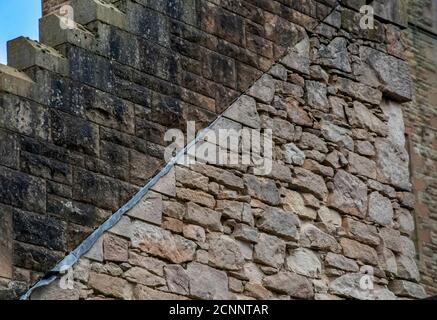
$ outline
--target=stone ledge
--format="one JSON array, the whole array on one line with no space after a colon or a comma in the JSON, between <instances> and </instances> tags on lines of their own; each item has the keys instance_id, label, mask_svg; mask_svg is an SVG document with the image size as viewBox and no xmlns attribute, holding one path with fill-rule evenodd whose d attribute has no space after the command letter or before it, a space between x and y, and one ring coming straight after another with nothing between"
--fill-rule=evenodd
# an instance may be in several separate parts
<instances>
[{"instance_id":1,"label":"stone ledge","mask_svg":"<svg viewBox=\"0 0 437 320\"><path fill-rule=\"evenodd\" d=\"M19 70L23 70L34 66L38 66L63 75L68 75L68 70L69 68L67 59L57 51L54 49L31 39L23 37L20 37L8 42L8 62L10 66L18 69Z\"/></svg>"},{"instance_id":2,"label":"stone ledge","mask_svg":"<svg viewBox=\"0 0 437 320\"><path fill-rule=\"evenodd\" d=\"M91 48L94 40L94 35L83 27L82 25L76 23L74 27L69 29L63 28L62 25L61 17L56 14L51 14L51 15L41 18L39 22L40 38L40 42L48 46L53 47L66 43L71 43L83 48Z\"/></svg>"},{"instance_id":3,"label":"stone ledge","mask_svg":"<svg viewBox=\"0 0 437 320\"><path fill-rule=\"evenodd\" d=\"M126 15L111 4L104 2L100 0L74 0L69 3L74 9L74 20L78 23L85 25L89 23L97 20L117 27L121 29L126 29L127 23Z\"/></svg>"},{"instance_id":4,"label":"stone ledge","mask_svg":"<svg viewBox=\"0 0 437 320\"><path fill-rule=\"evenodd\" d=\"M2 90L16 95L25 97L28 96L30 91L33 87L34 83L30 77L14 68L10 67L6 65L0 64L0 90Z\"/></svg>"}]
</instances>

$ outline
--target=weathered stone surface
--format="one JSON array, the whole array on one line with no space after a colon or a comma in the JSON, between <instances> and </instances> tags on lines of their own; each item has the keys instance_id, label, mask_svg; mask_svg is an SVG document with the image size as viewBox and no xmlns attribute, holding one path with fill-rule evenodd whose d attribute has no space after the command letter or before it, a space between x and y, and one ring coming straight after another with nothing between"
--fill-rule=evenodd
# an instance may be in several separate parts
<instances>
[{"instance_id":1,"label":"weathered stone surface","mask_svg":"<svg viewBox=\"0 0 437 320\"><path fill-rule=\"evenodd\" d=\"M163 211L165 215L176 219L183 219L183 216L184 218L186 212L186 208L184 204L172 201L164 201L163 204Z\"/></svg>"},{"instance_id":2,"label":"weathered stone surface","mask_svg":"<svg viewBox=\"0 0 437 320\"><path fill-rule=\"evenodd\" d=\"M409 235L413 232L415 228L415 224L414 219L412 215L408 210L402 208L397 210L396 211L396 219L399 224L399 227L400 231L408 235Z\"/></svg>"},{"instance_id":3,"label":"weathered stone surface","mask_svg":"<svg viewBox=\"0 0 437 320\"><path fill-rule=\"evenodd\" d=\"M246 216L249 212L250 214L251 209L249 204L243 202L228 200L218 200L217 202L216 211L217 211L221 212L223 216L228 218L238 220L236 221L241 221L243 220L243 216Z\"/></svg>"},{"instance_id":4,"label":"weathered stone surface","mask_svg":"<svg viewBox=\"0 0 437 320\"><path fill-rule=\"evenodd\" d=\"M307 223L309 224L305 224L301 227L300 244L305 247L308 247L324 251L339 252L340 248L338 243L334 237L322 231L314 225Z\"/></svg>"},{"instance_id":5,"label":"weathered stone surface","mask_svg":"<svg viewBox=\"0 0 437 320\"><path fill-rule=\"evenodd\" d=\"M379 234L382 239L385 246L392 251L406 255L410 257L414 257L416 252L415 246L411 239L407 237L401 235L399 231L394 229L388 228L382 228L379 230Z\"/></svg>"},{"instance_id":6,"label":"weathered stone surface","mask_svg":"<svg viewBox=\"0 0 437 320\"><path fill-rule=\"evenodd\" d=\"M191 201L194 203L202 205L209 208L214 208L216 203L214 197L209 194L202 191L193 190L189 189L181 188L177 188L177 197L180 199L187 201Z\"/></svg>"},{"instance_id":7,"label":"weathered stone surface","mask_svg":"<svg viewBox=\"0 0 437 320\"><path fill-rule=\"evenodd\" d=\"M145 286L141 285L138 285L134 287L133 298L136 300L188 300L185 297L165 292L159 290L155 290Z\"/></svg>"},{"instance_id":8,"label":"weathered stone surface","mask_svg":"<svg viewBox=\"0 0 437 320\"><path fill-rule=\"evenodd\" d=\"M241 223L239 223L235 225L233 233L233 236L237 239L249 242L256 243L258 240L258 230L255 228L248 225Z\"/></svg>"},{"instance_id":9,"label":"weathered stone surface","mask_svg":"<svg viewBox=\"0 0 437 320\"><path fill-rule=\"evenodd\" d=\"M139 267L133 267L124 273L125 278L131 282L137 283L148 286L153 287L163 286L166 283L164 279L158 276L153 274L147 270Z\"/></svg>"},{"instance_id":10,"label":"weathered stone surface","mask_svg":"<svg viewBox=\"0 0 437 320\"><path fill-rule=\"evenodd\" d=\"M321 121L321 127L322 135L329 141L336 143L340 146L344 147L352 151L354 148L354 143L353 139L349 135L349 131L344 128L334 124L328 121Z\"/></svg>"},{"instance_id":11,"label":"weathered stone surface","mask_svg":"<svg viewBox=\"0 0 437 320\"><path fill-rule=\"evenodd\" d=\"M183 295L189 295L189 288L190 280L188 275L183 267L179 265L168 265L164 267L167 286L170 292Z\"/></svg>"},{"instance_id":12,"label":"weathered stone surface","mask_svg":"<svg viewBox=\"0 0 437 320\"><path fill-rule=\"evenodd\" d=\"M342 238L340 241L341 247L342 245L344 255L350 258L359 260L366 264L377 265L378 263L378 259L376 251L371 247L354 240L345 238Z\"/></svg>"},{"instance_id":13,"label":"weathered stone surface","mask_svg":"<svg viewBox=\"0 0 437 320\"><path fill-rule=\"evenodd\" d=\"M420 285L416 283L402 280L394 280L389 283L389 289L397 295L400 296L418 299L423 299L427 297L427 295L423 287Z\"/></svg>"},{"instance_id":14,"label":"weathered stone surface","mask_svg":"<svg viewBox=\"0 0 437 320\"><path fill-rule=\"evenodd\" d=\"M220 184L227 186L233 189L244 189L244 183L243 179L237 176L228 170L221 169L216 167L200 164L195 164L190 167L191 169L204 175L215 181Z\"/></svg>"},{"instance_id":15,"label":"weathered stone surface","mask_svg":"<svg viewBox=\"0 0 437 320\"><path fill-rule=\"evenodd\" d=\"M360 49L360 55L363 62L368 64L379 80L382 86L384 93L392 98L401 102L411 101L412 96L412 86L408 63L382 52L369 47L362 46Z\"/></svg>"},{"instance_id":16,"label":"weathered stone surface","mask_svg":"<svg viewBox=\"0 0 437 320\"><path fill-rule=\"evenodd\" d=\"M331 166L336 169L338 169L345 166L348 162L346 157L340 152L336 150L335 150L328 154L328 155L325 160L327 164Z\"/></svg>"},{"instance_id":17,"label":"weathered stone surface","mask_svg":"<svg viewBox=\"0 0 437 320\"><path fill-rule=\"evenodd\" d=\"M287 212L277 208L271 207L267 207L257 222L257 227L261 230L282 237L286 239L297 240L299 236L298 230L300 223L299 218L292 212Z\"/></svg>"},{"instance_id":18,"label":"weathered stone surface","mask_svg":"<svg viewBox=\"0 0 437 320\"><path fill-rule=\"evenodd\" d=\"M321 262L317 256L313 251L303 248L293 250L286 258L286 263L287 269L301 275L313 278L317 278L320 274L322 270Z\"/></svg>"},{"instance_id":19,"label":"weathered stone surface","mask_svg":"<svg viewBox=\"0 0 437 320\"><path fill-rule=\"evenodd\" d=\"M244 288L245 290L245 294L256 299L266 300L271 298L272 297L272 293L260 284L256 283L255 283L250 282L246 283Z\"/></svg>"},{"instance_id":20,"label":"weathered stone surface","mask_svg":"<svg viewBox=\"0 0 437 320\"><path fill-rule=\"evenodd\" d=\"M393 207L391 201L387 198L383 196L378 192L372 192L369 197L369 210L368 212L370 220L382 225L386 226L390 226L393 222Z\"/></svg>"},{"instance_id":21,"label":"weathered stone surface","mask_svg":"<svg viewBox=\"0 0 437 320\"><path fill-rule=\"evenodd\" d=\"M225 272L217 270L208 266L194 262L187 265L187 271L190 281L190 294L195 297L202 299L211 300L224 300L230 298L230 294L228 288L228 278Z\"/></svg>"},{"instance_id":22,"label":"weathered stone surface","mask_svg":"<svg viewBox=\"0 0 437 320\"><path fill-rule=\"evenodd\" d=\"M306 83L307 101L310 106L322 111L328 112L329 110L329 102L327 96L327 88L326 84L320 82L314 81L306 81Z\"/></svg>"},{"instance_id":23,"label":"weathered stone surface","mask_svg":"<svg viewBox=\"0 0 437 320\"><path fill-rule=\"evenodd\" d=\"M175 169L175 175L176 181L181 183L190 188L200 189L206 192L209 190L208 185L209 181L208 177L184 167L180 166L176 166Z\"/></svg>"},{"instance_id":24,"label":"weathered stone surface","mask_svg":"<svg viewBox=\"0 0 437 320\"><path fill-rule=\"evenodd\" d=\"M319 61L321 65L331 68L334 68L346 72L351 72L352 70L349 61L347 46L348 44L346 39L341 37L336 37L326 46L322 46L319 52Z\"/></svg>"},{"instance_id":25,"label":"weathered stone surface","mask_svg":"<svg viewBox=\"0 0 437 320\"><path fill-rule=\"evenodd\" d=\"M328 205L344 213L354 215L360 217L364 217L367 209L367 186L360 180L356 177L340 169L334 177L334 189L328 198Z\"/></svg>"},{"instance_id":26,"label":"weathered stone surface","mask_svg":"<svg viewBox=\"0 0 437 320\"><path fill-rule=\"evenodd\" d=\"M376 116L363 104L357 101L354 101L353 106L353 111L347 112L348 114L349 123L352 125L362 127L372 131L376 133L381 136L386 136L388 132L388 128L386 124L385 124Z\"/></svg>"},{"instance_id":27,"label":"weathered stone surface","mask_svg":"<svg viewBox=\"0 0 437 320\"><path fill-rule=\"evenodd\" d=\"M40 289L36 289L34 293L31 297L31 300L47 300L51 301L55 300L68 301L72 301L79 300L80 294L78 288L61 289L61 285L60 280L55 280L54 282L45 287Z\"/></svg>"},{"instance_id":28,"label":"weathered stone surface","mask_svg":"<svg viewBox=\"0 0 437 320\"><path fill-rule=\"evenodd\" d=\"M104 235L103 244L103 251L104 259L107 261L122 262L126 262L128 259L128 248L129 244L127 240L121 238L110 234Z\"/></svg>"},{"instance_id":29,"label":"weathered stone surface","mask_svg":"<svg viewBox=\"0 0 437 320\"><path fill-rule=\"evenodd\" d=\"M218 237L214 236L209 241L210 246L209 253L209 261L212 266L217 267L221 269L234 270L238 270L242 268L244 263L244 259L240 247L234 239L225 235L223 235Z\"/></svg>"},{"instance_id":30,"label":"weathered stone surface","mask_svg":"<svg viewBox=\"0 0 437 320\"><path fill-rule=\"evenodd\" d=\"M344 229L349 236L357 240L367 244L376 246L380 244L380 239L378 235L377 230L375 226L369 225L351 218L346 218L343 222Z\"/></svg>"},{"instance_id":31,"label":"weathered stone surface","mask_svg":"<svg viewBox=\"0 0 437 320\"><path fill-rule=\"evenodd\" d=\"M187 209L185 217L185 220L190 223L194 223L210 229L216 231L221 231L222 227L220 219L221 219L221 213L198 205L190 201L187 205Z\"/></svg>"},{"instance_id":32,"label":"weathered stone surface","mask_svg":"<svg viewBox=\"0 0 437 320\"><path fill-rule=\"evenodd\" d=\"M317 211L319 217L322 222L326 227L329 230L334 230L337 228L341 227L342 221L340 214L336 211L327 207L323 206Z\"/></svg>"},{"instance_id":33,"label":"weathered stone surface","mask_svg":"<svg viewBox=\"0 0 437 320\"><path fill-rule=\"evenodd\" d=\"M305 153L301 150L293 143L289 143L284 145L283 156L285 163L299 165L297 166L302 166L304 163L305 157Z\"/></svg>"},{"instance_id":34,"label":"weathered stone surface","mask_svg":"<svg viewBox=\"0 0 437 320\"><path fill-rule=\"evenodd\" d=\"M287 212L291 212L299 216L315 220L314 219L317 217L317 212L312 208L306 206L303 198L301 194L295 191L289 190L287 189L282 192L283 196L281 200L283 209Z\"/></svg>"},{"instance_id":35,"label":"weathered stone surface","mask_svg":"<svg viewBox=\"0 0 437 320\"><path fill-rule=\"evenodd\" d=\"M161 277L164 277L164 267L166 263L162 261L155 258L136 253L130 250L128 263L133 266L138 266L142 268L144 268L153 273Z\"/></svg>"},{"instance_id":36,"label":"weathered stone surface","mask_svg":"<svg viewBox=\"0 0 437 320\"><path fill-rule=\"evenodd\" d=\"M286 105L286 109L288 117L294 125L295 124L302 126L312 126L313 122L309 115L307 111L300 107L299 106L297 102L293 103L292 104L291 102Z\"/></svg>"},{"instance_id":37,"label":"weathered stone surface","mask_svg":"<svg viewBox=\"0 0 437 320\"><path fill-rule=\"evenodd\" d=\"M26 210L37 212L45 212L46 206L45 198L46 190L45 182L41 179L30 176L26 174L8 169L4 167L0 167L0 198L3 203L22 208Z\"/></svg>"},{"instance_id":38,"label":"weathered stone surface","mask_svg":"<svg viewBox=\"0 0 437 320\"><path fill-rule=\"evenodd\" d=\"M276 292L286 294L296 298L305 299L311 299L314 295L314 290L312 285L307 278L290 272L279 272L278 274L270 276L265 277L263 281L263 285L267 288Z\"/></svg>"},{"instance_id":39,"label":"weathered stone surface","mask_svg":"<svg viewBox=\"0 0 437 320\"><path fill-rule=\"evenodd\" d=\"M91 271L88 284L90 287L98 292L108 296L120 299L129 300L132 298L132 285L127 281L121 278L114 277L104 274L99 274Z\"/></svg>"},{"instance_id":40,"label":"weathered stone surface","mask_svg":"<svg viewBox=\"0 0 437 320\"><path fill-rule=\"evenodd\" d=\"M297 140L300 134L300 131L292 124L288 121L281 118L276 117L272 119L272 122L267 125L267 129L272 129L273 135L286 140L289 141L293 141Z\"/></svg>"},{"instance_id":41,"label":"weathered stone surface","mask_svg":"<svg viewBox=\"0 0 437 320\"><path fill-rule=\"evenodd\" d=\"M384 99L381 105L381 109L386 117L388 118L387 124L388 128L388 139L395 145L401 147L399 148L404 148L406 143L405 132L404 116L402 110L403 106L400 104L390 100Z\"/></svg>"},{"instance_id":42,"label":"weathered stone surface","mask_svg":"<svg viewBox=\"0 0 437 320\"><path fill-rule=\"evenodd\" d=\"M344 78L338 77L335 85L338 90L343 93L350 96L355 98L361 101L371 103L369 104L379 105L382 99L382 93L378 90L371 87L363 84L359 82L355 82L351 80Z\"/></svg>"},{"instance_id":43,"label":"weathered stone surface","mask_svg":"<svg viewBox=\"0 0 437 320\"><path fill-rule=\"evenodd\" d=\"M230 119L241 123L246 126L256 129L260 128L260 119L257 110L256 105L256 101L251 97L243 95L233 104L228 108L224 114L224 116Z\"/></svg>"},{"instance_id":44,"label":"weathered stone surface","mask_svg":"<svg viewBox=\"0 0 437 320\"><path fill-rule=\"evenodd\" d=\"M355 145L355 151L359 154L364 156L368 156L372 157L372 156L376 155L375 149L373 145L368 141L357 141Z\"/></svg>"},{"instance_id":45,"label":"weathered stone surface","mask_svg":"<svg viewBox=\"0 0 437 320\"><path fill-rule=\"evenodd\" d=\"M353 260L345 257L342 255L329 252L326 256L325 260L326 266L331 267L346 271L354 272L358 272L359 270L358 264Z\"/></svg>"},{"instance_id":46,"label":"weathered stone surface","mask_svg":"<svg viewBox=\"0 0 437 320\"><path fill-rule=\"evenodd\" d=\"M245 175L244 180L248 189L249 193L251 196L267 203L271 205L279 205L280 199L279 192L275 184L272 180L260 178L256 177L252 175Z\"/></svg>"},{"instance_id":47,"label":"weathered stone surface","mask_svg":"<svg viewBox=\"0 0 437 320\"><path fill-rule=\"evenodd\" d=\"M397 263L396 258L392 251L384 247L383 249L378 251L380 261L379 265L382 269L382 270L391 275L397 276Z\"/></svg>"},{"instance_id":48,"label":"weathered stone surface","mask_svg":"<svg viewBox=\"0 0 437 320\"><path fill-rule=\"evenodd\" d=\"M299 145L302 149L314 149L323 153L327 153L328 149L325 141L322 140L322 139L315 135L307 132L303 132L302 135Z\"/></svg>"},{"instance_id":49,"label":"weathered stone surface","mask_svg":"<svg viewBox=\"0 0 437 320\"><path fill-rule=\"evenodd\" d=\"M153 191L158 192L171 197L175 197L176 195L176 186L175 169L173 168L163 177L151 188Z\"/></svg>"},{"instance_id":50,"label":"weathered stone surface","mask_svg":"<svg viewBox=\"0 0 437 320\"><path fill-rule=\"evenodd\" d=\"M66 231L66 224L58 219L48 216L44 216L36 214L33 214L16 209L12 211L13 222L14 240L20 241L22 242L45 247L54 250L61 251L66 249L66 239L65 235Z\"/></svg>"},{"instance_id":51,"label":"weathered stone surface","mask_svg":"<svg viewBox=\"0 0 437 320\"><path fill-rule=\"evenodd\" d=\"M417 281L417 283L420 279L420 275L418 267L417 267L415 259L413 258L402 255L401 255L396 258L397 264L397 274L399 278L403 279Z\"/></svg>"},{"instance_id":52,"label":"weathered stone surface","mask_svg":"<svg viewBox=\"0 0 437 320\"><path fill-rule=\"evenodd\" d=\"M390 184L397 188L407 191L411 189L411 184L409 181L409 173L408 166L409 164L408 155L404 148L401 148L391 143L385 139L376 139L375 144L376 152L377 174L377 180L383 183Z\"/></svg>"},{"instance_id":53,"label":"weathered stone surface","mask_svg":"<svg viewBox=\"0 0 437 320\"><path fill-rule=\"evenodd\" d=\"M364 176L372 179L376 179L377 172L376 169L376 163L373 161L365 157L359 156L359 155L352 152L349 152L348 160L349 164L348 168L350 173Z\"/></svg>"},{"instance_id":54,"label":"weathered stone surface","mask_svg":"<svg viewBox=\"0 0 437 320\"><path fill-rule=\"evenodd\" d=\"M322 165L319 162L312 159L309 159L305 160L303 168L309 170L314 173L320 175L327 177L333 177L334 175L334 170L330 167Z\"/></svg>"},{"instance_id":55,"label":"weathered stone surface","mask_svg":"<svg viewBox=\"0 0 437 320\"><path fill-rule=\"evenodd\" d=\"M205 229L199 226L188 224L190 225L184 225L183 228L183 236L188 239L196 241L205 242L206 238L205 231Z\"/></svg>"},{"instance_id":56,"label":"weathered stone surface","mask_svg":"<svg viewBox=\"0 0 437 320\"><path fill-rule=\"evenodd\" d=\"M249 95L260 101L264 103L269 103L273 100L275 91L275 82L273 78L269 75L265 74L249 89L248 94Z\"/></svg>"},{"instance_id":57,"label":"weathered stone surface","mask_svg":"<svg viewBox=\"0 0 437 320\"><path fill-rule=\"evenodd\" d=\"M288 68L294 71L297 71L309 75L310 73L310 60L309 56L310 46L309 38L307 37L300 42L288 51L290 52L283 58L281 62Z\"/></svg>"},{"instance_id":58,"label":"weathered stone surface","mask_svg":"<svg viewBox=\"0 0 437 320\"><path fill-rule=\"evenodd\" d=\"M277 268L281 266L284 262L285 256L285 242L277 237L265 234L264 233L260 233L258 238L258 242L255 246L254 251L254 261L273 267Z\"/></svg>"},{"instance_id":59,"label":"weathered stone surface","mask_svg":"<svg viewBox=\"0 0 437 320\"><path fill-rule=\"evenodd\" d=\"M396 298L393 293L386 289L375 288L374 290L363 290L360 286L360 282L364 275L360 273L352 273L341 276L330 283L329 288L330 292L348 298L363 300L395 300Z\"/></svg>"},{"instance_id":60,"label":"weathered stone surface","mask_svg":"<svg viewBox=\"0 0 437 320\"><path fill-rule=\"evenodd\" d=\"M13 221L11 208L5 207L7 206L0 205L0 209L1 213L0 218L0 234L2 235L0 238L0 277L7 279L12 279L13 271L12 257L13 253L12 243L13 239L13 229L12 225Z\"/></svg>"},{"instance_id":61,"label":"weathered stone surface","mask_svg":"<svg viewBox=\"0 0 437 320\"><path fill-rule=\"evenodd\" d=\"M318 199L323 200L327 197L328 191L324 179L320 176L315 174L308 170L300 168L295 168L292 183L292 185L300 189L301 190L309 192L315 195Z\"/></svg>"},{"instance_id":62,"label":"weathered stone surface","mask_svg":"<svg viewBox=\"0 0 437 320\"><path fill-rule=\"evenodd\" d=\"M162 218L163 206L162 197L160 194L153 192L149 192L140 202L127 213L128 216L132 217L148 222L159 225L162 223Z\"/></svg>"},{"instance_id":63,"label":"weathered stone surface","mask_svg":"<svg viewBox=\"0 0 437 320\"><path fill-rule=\"evenodd\" d=\"M161 228L144 223L140 221L134 221L132 224L130 236L131 242L133 247L138 248L142 251L154 256L157 256L175 263L181 263L193 260L196 247L195 243L178 235L174 235L168 231Z\"/></svg>"}]
</instances>

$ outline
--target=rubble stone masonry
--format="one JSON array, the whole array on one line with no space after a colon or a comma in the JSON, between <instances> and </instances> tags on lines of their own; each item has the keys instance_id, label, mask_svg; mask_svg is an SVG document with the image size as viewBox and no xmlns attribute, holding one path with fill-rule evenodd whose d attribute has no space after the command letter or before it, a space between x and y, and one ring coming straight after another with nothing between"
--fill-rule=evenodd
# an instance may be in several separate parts
<instances>
[{"instance_id":1,"label":"rubble stone masonry","mask_svg":"<svg viewBox=\"0 0 437 320\"><path fill-rule=\"evenodd\" d=\"M429 142L435 130L435 102L424 100L423 85L436 86L422 71L411 74L407 58L427 59L428 50L412 49L405 30L408 26L406 2L373 0L370 4L375 8L375 29L360 29L361 9L369 0L72 0L75 26L66 25L57 8L65 1L44 0L39 42L22 37L8 42L8 66L0 65L0 299L16 299L122 206L164 166L165 132L174 127L185 131L187 121L195 121L198 131L220 117L210 130L250 128L273 134L273 169L266 175L259 174L255 164L220 164L214 163L178 164L152 188L150 192L96 243L74 266L69 288L60 285L64 278L34 291L30 299L419 299L436 294L436 221L434 211L434 152ZM422 120L422 105L433 117ZM363 287L363 279L370 279L374 288ZM239 146L237 157L245 156ZM217 148L227 148L219 140Z\"/></svg>"}]
</instances>

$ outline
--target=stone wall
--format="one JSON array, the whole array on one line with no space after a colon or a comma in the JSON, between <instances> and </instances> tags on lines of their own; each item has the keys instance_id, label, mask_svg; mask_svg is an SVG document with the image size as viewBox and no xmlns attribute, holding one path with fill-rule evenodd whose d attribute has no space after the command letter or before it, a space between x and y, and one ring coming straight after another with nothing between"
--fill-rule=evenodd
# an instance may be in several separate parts
<instances>
[{"instance_id":1,"label":"stone wall","mask_svg":"<svg viewBox=\"0 0 437 320\"><path fill-rule=\"evenodd\" d=\"M437 67L437 9L435 1L412 1L410 9L410 24L407 42L410 48L409 59L411 63L415 89L415 100L405 110L405 116L408 133L412 169L411 174L416 197L416 203L415 207L417 227L417 239L419 258L419 266L422 273L422 280L430 295L437 296L437 211L435 205L437 198L437 90L437 77L435 71Z\"/></svg>"},{"instance_id":2,"label":"stone wall","mask_svg":"<svg viewBox=\"0 0 437 320\"><path fill-rule=\"evenodd\" d=\"M0 66L0 136L0 193L2 238L1 257L2 297L11 297L21 293L52 267L122 205L162 167L165 143L163 137L168 128L185 128L187 120L196 120L198 130L207 125L258 78L292 45L300 41L306 28L311 31L332 9L333 1L296 3L269 1L209 1L203 0L133 1L129 0L113 1L76 0L68 2L74 9L75 24L71 25L56 13L43 17L40 22L40 43L22 37L8 43L8 66ZM44 14L53 10L56 2L44 2Z\"/></svg>"},{"instance_id":3,"label":"stone wall","mask_svg":"<svg viewBox=\"0 0 437 320\"><path fill-rule=\"evenodd\" d=\"M186 122L194 119L199 130L221 116L211 130L251 128L263 133L273 130L272 172L260 174L255 163L223 165L201 161L194 165L178 164L117 224L101 236L90 251L73 266L73 288L62 290L59 280L34 292L31 299L406 299L426 297L416 262L414 203L405 135L403 111L413 96L409 67L405 61L402 31L406 26L405 6L399 1L372 1L376 13L375 30L361 30L359 8L367 2L363 0L276 1L266 0L161 0L121 0L117 1L71 0L77 25L68 29L56 13L42 18L40 42L20 38L8 43L8 66L0 66L0 136L0 232L0 298L13 298L22 293L120 207L163 166L164 134L170 127L185 130ZM360 281L370 273L375 287L369 291L360 287ZM57 4L46 2L45 13ZM214 146L210 140L196 145ZM226 149L223 140L215 148ZM242 159L242 146L236 150Z\"/></svg>"}]
</instances>

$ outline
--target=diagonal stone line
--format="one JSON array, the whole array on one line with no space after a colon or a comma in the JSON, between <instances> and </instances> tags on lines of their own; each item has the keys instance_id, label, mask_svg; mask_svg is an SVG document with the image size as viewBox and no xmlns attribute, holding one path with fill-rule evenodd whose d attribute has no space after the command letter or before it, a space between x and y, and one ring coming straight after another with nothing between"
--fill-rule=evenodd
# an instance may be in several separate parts
<instances>
[{"instance_id":1,"label":"diagonal stone line","mask_svg":"<svg viewBox=\"0 0 437 320\"><path fill-rule=\"evenodd\" d=\"M189 143L181 150L162 168L160 172L156 175L143 187L124 205L109 218L89 236L74 250L62 260L40 280L31 287L25 294L21 296L20 300L28 300L34 291L38 288L49 285L68 270L73 267L82 256L88 252L101 236L119 222L123 216L139 203L142 199L155 185L158 181L171 171L171 170L186 153L189 149L200 141L204 139L210 128L214 127L224 116L227 110L251 89L249 89L233 100L225 110L207 127L201 130L193 141ZM337 2L336 4L324 19L319 22L311 31L315 30L341 5ZM272 64L272 68L278 62L283 60L290 52L290 46L277 61ZM256 84L262 77L269 73L270 69L264 73L252 83Z\"/></svg>"}]
</instances>

